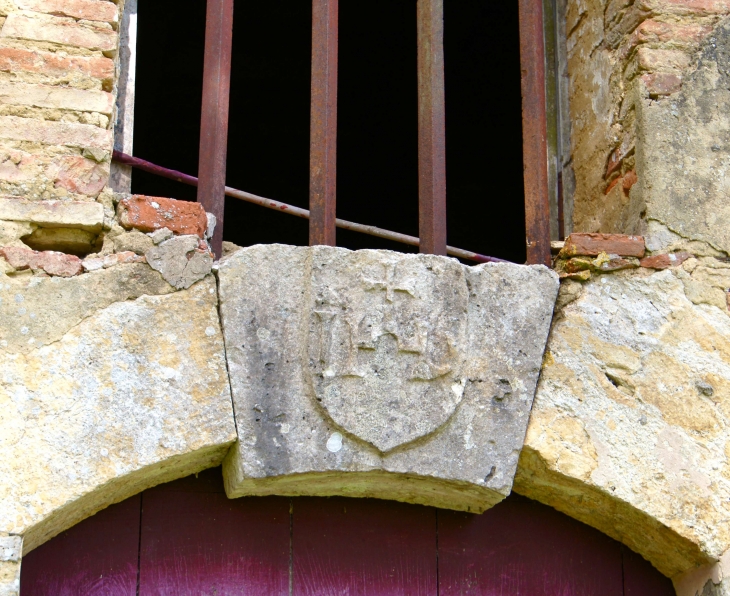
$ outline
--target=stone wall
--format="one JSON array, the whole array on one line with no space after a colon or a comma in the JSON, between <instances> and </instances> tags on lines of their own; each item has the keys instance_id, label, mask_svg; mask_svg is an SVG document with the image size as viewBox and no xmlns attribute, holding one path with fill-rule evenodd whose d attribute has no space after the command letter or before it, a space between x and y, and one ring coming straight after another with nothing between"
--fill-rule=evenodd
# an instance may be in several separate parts
<instances>
[{"instance_id":1,"label":"stone wall","mask_svg":"<svg viewBox=\"0 0 730 596\"><path fill-rule=\"evenodd\" d=\"M106 0L2 0L0 8L0 193L32 199L90 200L98 198L107 184L111 159L112 137L111 124L114 106L115 59L118 42L119 5Z\"/></svg>"},{"instance_id":2,"label":"stone wall","mask_svg":"<svg viewBox=\"0 0 730 596\"><path fill-rule=\"evenodd\" d=\"M104 507L148 487L225 462L230 493L342 494L350 472L360 493L456 507L481 509L508 492L516 469L514 490L553 506L624 542L674 579L679 596L717 596L730 593L730 537L726 522L730 494L728 407L730 396L729 241L724 179L728 152L729 0L568 0L566 22L573 165L576 183L574 226L579 231L646 233L646 240L609 238L601 250L587 250L585 238L573 237L556 263L563 281L535 395L541 347L531 338L528 362L507 349L496 360L521 383L493 372L486 357L476 373L454 379L447 421L383 446L362 428L317 403L317 384L325 381L308 369L309 319L336 316L325 285L302 280L300 291L310 299L321 289L323 303L304 317L282 306L274 314L255 270L242 275L242 262L288 251L303 263L291 275L312 275L312 250L264 246L230 258L219 279L207 242L215 223L199 206L161 199L120 196L108 189L120 6L104 0L0 0L0 450L0 594L17 594L21 554ZM255 425L269 411L245 392L253 381L228 377L258 361L248 339L267 347L260 386L304 403L311 423L309 436L273 413L259 437ZM293 382L280 381L290 351L272 349L276 334L243 313L269 315L294 334L287 339L299 366ZM553 273L531 291L529 274L512 272L502 280L529 294L520 303L544 310L552 299ZM482 275L485 297L503 293L493 269L464 273L472 282ZM511 424L509 442L491 440L498 415ZM475 346L498 327L491 323L468 339ZM473 456L476 448L503 462L503 468ZM426 478L418 492L400 490L415 477ZM458 333L442 343L458 354ZM390 326L381 319L382 337L398 335ZM220 307L231 326L224 340ZM287 259L271 272L283 279ZM516 314L499 301L506 321ZM498 338L514 336L515 328L503 328ZM354 337L346 319L341 338ZM524 422L535 394L529 428ZM380 297L389 301L387 278ZM342 312L356 308L343 298ZM409 456L426 454L411 466Z\"/></svg>"},{"instance_id":3,"label":"stone wall","mask_svg":"<svg viewBox=\"0 0 730 596\"><path fill-rule=\"evenodd\" d=\"M98 253L82 257L15 246L0 249L0 439L5 457L0 460L0 532L29 551L95 511L156 484L224 462L228 494L339 494L382 497L460 509L483 510L513 489L576 517L627 544L676 581L680 595L720 594L730 538L724 519L730 492L726 401L730 384L730 325L727 294L730 266L725 259L686 252L648 254L642 237L573 235L555 262L563 281L530 418L526 427L554 298L555 275L540 267L489 265L471 269L443 257L418 257L385 252L264 246L241 250L228 245L223 260L214 267L206 243L214 224L198 205L158 198L117 197L115 217L105 222L99 203L5 200L0 205L13 224L108 227ZM392 349L403 351L406 376L388 381L395 394L407 393L408 374L422 387L417 408L404 401L409 417L382 399L377 377L396 359ZM2 561L7 593L13 593L20 560ZM367 396L373 382L377 404ZM446 394L435 388L443 377Z\"/></svg>"},{"instance_id":4,"label":"stone wall","mask_svg":"<svg viewBox=\"0 0 730 596\"><path fill-rule=\"evenodd\" d=\"M730 3L725 0L580 0L568 3L567 23L573 163L576 179L573 230L585 232L645 233L651 238L672 233L687 240L702 240L709 250L730 251L727 234L730 222L722 179L728 152L724 138L726 127L724 119L730 105L721 80L726 69L726 17L730 12Z\"/></svg>"}]
</instances>

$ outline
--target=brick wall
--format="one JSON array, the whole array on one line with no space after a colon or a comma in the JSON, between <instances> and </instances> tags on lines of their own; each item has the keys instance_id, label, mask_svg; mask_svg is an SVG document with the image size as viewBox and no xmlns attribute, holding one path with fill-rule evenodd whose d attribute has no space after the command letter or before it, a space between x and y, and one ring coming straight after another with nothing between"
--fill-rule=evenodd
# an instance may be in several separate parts
<instances>
[{"instance_id":1,"label":"brick wall","mask_svg":"<svg viewBox=\"0 0 730 596\"><path fill-rule=\"evenodd\" d=\"M647 213L647 202L652 203L642 179L642 166L655 167L650 163L637 165L637 142L646 136L637 115L644 107L670 100L681 91L687 75L696 68L700 49L718 25L730 12L730 0L569 0L567 14L567 42L570 79L570 106L573 129L572 148L576 181L573 229L586 232L645 233L648 219L655 215L661 220L661 213Z\"/></svg>"},{"instance_id":2,"label":"brick wall","mask_svg":"<svg viewBox=\"0 0 730 596\"><path fill-rule=\"evenodd\" d=\"M113 94L118 36L118 20L122 4L104 0L0 0L0 194L36 199L62 199L83 200L96 199L105 187L109 176L112 142L111 124L114 106Z\"/></svg>"}]
</instances>

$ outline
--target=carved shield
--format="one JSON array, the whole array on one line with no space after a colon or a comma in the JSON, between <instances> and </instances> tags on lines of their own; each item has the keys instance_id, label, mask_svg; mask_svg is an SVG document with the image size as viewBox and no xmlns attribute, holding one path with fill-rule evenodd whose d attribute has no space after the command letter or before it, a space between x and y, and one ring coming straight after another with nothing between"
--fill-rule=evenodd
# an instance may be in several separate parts
<instances>
[{"instance_id":1,"label":"carved shield","mask_svg":"<svg viewBox=\"0 0 730 596\"><path fill-rule=\"evenodd\" d=\"M331 252L315 251L312 265L311 306L308 348L310 378L317 401L338 425L384 452L432 433L447 422L461 401L466 383L464 372L468 292L462 265L457 262L424 255L405 255L380 251L340 252L334 259Z\"/></svg>"}]
</instances>

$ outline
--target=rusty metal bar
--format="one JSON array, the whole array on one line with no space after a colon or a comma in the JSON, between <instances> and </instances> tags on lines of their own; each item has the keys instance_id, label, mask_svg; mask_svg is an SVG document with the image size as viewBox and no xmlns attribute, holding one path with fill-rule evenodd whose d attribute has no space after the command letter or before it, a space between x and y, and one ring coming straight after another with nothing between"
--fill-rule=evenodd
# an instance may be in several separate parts
<instances>
[{"instance_id":1,"label":"rusty metal bar","mask_svg":"<svg viewBox=\"0 0 730 596\"><path fill-rule=\"evenodd\" d=\"M543 19L543 6L541 0L519 0L521 75L523 126L523 149L527 258L528 263L550 265L550 211L548 185L546 98L545 79L545 57Z\"/></svg>"},{"instance_id":2,"label":"rusty metal bar","mask_svg":"<svg viewBox=\"0 0 730 596\"><path fill-rule=\"evenodd\" d=\"M212 242L213 253L220 255L223 235L224 205L228 126L233 17L233 0L208 0L207 5L203 86L199 163L199 171L200 181L197 198L206 211L214 214L218 222Z\"/></svg>"},{"instance_id":3,"label":"rusty metal bar","mask_svg":"<svg viewBox=\"0 0 730 596\"><path fill-rule=\"evenodd\" d=\"M313 0L312 61L311 90L310 153L310 206L311 214L309 230L310 245L336 245L336 175L338 52L338 0Z\"/></svg>"},{"instance_id":4,"label":"rusty metal bar","mask_svg":"<svg viewBox=\"0 0 730 596\"><path fill-rule=\"evenodd\" d=\"M113 157L114 161L166 178L194 186L198 186L198 179L192 176L156 165L142 159L130 156L114 150ZM225 187L225 192L227 196L306 219L310 219L310 211L233 188ZM420 242L418 238L372 226L336 219L336 227L403 243L412 246L419 246ZM502 259L488 256L447 245L447 254L480 263L495 262L509 262Z\"/></svg>"},{"instance_id":5,"label":"rusty metal bar","mask_svg":"<svg viewBox=\"0 0 730 596\"><path fill-rule=\"evenodd\" d=\"M418 24L418 108L419 130L418 144L419 152L419 220L420 252L446 255L446 177L445 154L445 109L443 31L443 0L417 0Z\"/></svg>"}]
</instances>

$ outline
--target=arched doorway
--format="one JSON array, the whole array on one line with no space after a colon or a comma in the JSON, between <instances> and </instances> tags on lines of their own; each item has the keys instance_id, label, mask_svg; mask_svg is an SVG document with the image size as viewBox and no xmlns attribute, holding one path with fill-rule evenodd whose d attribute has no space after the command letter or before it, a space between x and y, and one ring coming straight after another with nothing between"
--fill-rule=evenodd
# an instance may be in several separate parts
<instances>
[{"instance_id":1,"label":"arched doorway","mask_svg":"<svg viewBox=\"0 0 730 596\"><path fill-rule=\"evenodd\" d=\"M276 594L319 595L642 596L673 596L672 584L641 557L605 535L546 506L515 494L481 516L372 499L267 497L230 500L224 495L220 468L151 489L99 513L31 552L22 562L21 596L136 596L265 595Z\"/></svg>"}]
</instances>

